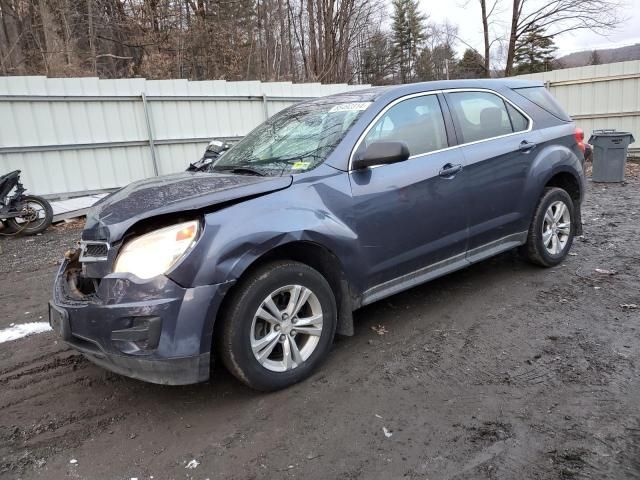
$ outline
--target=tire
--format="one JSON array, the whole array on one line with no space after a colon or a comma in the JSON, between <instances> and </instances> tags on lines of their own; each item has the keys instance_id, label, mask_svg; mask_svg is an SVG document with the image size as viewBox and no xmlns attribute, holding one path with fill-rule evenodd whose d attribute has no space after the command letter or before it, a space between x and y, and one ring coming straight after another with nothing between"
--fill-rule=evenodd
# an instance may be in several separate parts
<instances>
[{"instance_id":1,"label":"tire","mask_svg":"<svg viewBox=\"0 0 640 480\"><path fill-rule=\"evenodd\" d=\"M49 202L43 198L36 196L24 196L22 201L25 205L40 206L42 214L39 216L37 221L31 221L26 227L23 221L17 221L16 218L11 218L6 220L7 226L14 232L19 232L20 234L33 235L40 233L47 229L51 225L53 218L53 211Z\"/></svg>"},{"instance_id":2,"label":"tire","mask_svg":"<svg viewBox=\"0 0 640 480\"><path fill-rule=\"evenodd\" d=\"M2 228L0 231L0 235L11 235L15 233L15 231L12 226L9 225L5 220L1 220L0 223L2 224Z\"/></svg>"},{"instance_id":3,"label":"tire","mask_svg":"<svg viewBox=\"0 0 640 480\"><path fill-rule=\"evenodd\" d=\"M271 391L285 388L304 379L325 360L333 342L337 323L337 311L335 297L327 281L319 272L304 264L292 261L277 261L260 267L241 282L233 292L222 313L222 326L216 342L219 354L226 368L243 383L256 390ZM307 289L310 293L297 312L292 300L297 292L302 292L298 299L305 298ZM270 298L274 303L267 303Z\"/></svg>"},{"instance_id":4,"label":"tire","mask_svg":"<svg viewBox=\"0 0 640 480\"><path fill-rule=\"evenodd\" d=\"M526 258L533 263L545 267L556 266L565 259L572 245L575 232L574 222L575 212L573 201L567 192L561 188L551 187L545 189L536 208L528 233L527 241L522 250ZM563 213L559 215L559 208L564 205ZM547 216L549 211L553 218Z\"/></svg>"}]
</instances>

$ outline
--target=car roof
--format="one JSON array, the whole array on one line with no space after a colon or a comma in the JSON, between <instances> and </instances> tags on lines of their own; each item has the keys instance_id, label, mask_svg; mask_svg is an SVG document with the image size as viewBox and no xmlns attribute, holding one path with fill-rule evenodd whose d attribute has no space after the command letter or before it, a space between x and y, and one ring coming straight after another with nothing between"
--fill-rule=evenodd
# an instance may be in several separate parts
<instances>
[{"instance_id":1,"label":"car roof","mask_svg":"<svg viewBox=\"0 0 640 480\"><path fill-rule=\"evenodd\" d=\"M536 87L545 86L542 81L525 80L510 78L501 78L499 79L481 79L447 80L433 81L398 85L374 87L341 93L319 98L309 101L313 103L320 103L329 102L333 103L342 102L373 102L383 97L390 98L395 98L410 94L430 91L463 88L495 89L508 88L519 88Z\"/></svg>"}]
</instances>

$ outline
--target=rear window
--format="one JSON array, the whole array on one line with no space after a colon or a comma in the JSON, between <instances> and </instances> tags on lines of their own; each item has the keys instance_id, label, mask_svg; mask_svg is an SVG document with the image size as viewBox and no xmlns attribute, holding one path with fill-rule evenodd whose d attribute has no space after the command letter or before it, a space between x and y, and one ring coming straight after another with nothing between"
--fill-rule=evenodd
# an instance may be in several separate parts
<instances>
[{"instance_id":1,"label":"rear window","mask_svg":"<svg viewBox=\"0 0 640 480\"><path fill-rule=\"evenodd\" d=\"M518 93L556 117L564 121L571 121L571 119L564 111L560 105L545 87L527 87L525 88L519 88L513 89Z\"/></svg>"}]
</instances>

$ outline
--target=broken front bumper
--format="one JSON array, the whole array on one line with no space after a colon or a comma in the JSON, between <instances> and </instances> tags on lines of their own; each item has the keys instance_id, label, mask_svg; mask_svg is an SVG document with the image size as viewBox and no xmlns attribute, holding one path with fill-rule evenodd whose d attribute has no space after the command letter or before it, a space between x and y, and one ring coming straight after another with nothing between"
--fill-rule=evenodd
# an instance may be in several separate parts
<instances>
[{"instance_id":1,"label":"broken front bumper","mask_svg":"<svg viewBox=\"0 0 640 480\"><path fill-rule=\"evenodd\" d=\"M141 280L131 274L110 274L99 280L82 278L81 265L72 257L64 261L56 277L50 309L50 322L53 329L70 345L96 364L120 374L154 383L178 385L195 383L209 379L213 328L214 320L228 284L183 288L164 275L148 280Z\"/></svg>"}]
</instances>

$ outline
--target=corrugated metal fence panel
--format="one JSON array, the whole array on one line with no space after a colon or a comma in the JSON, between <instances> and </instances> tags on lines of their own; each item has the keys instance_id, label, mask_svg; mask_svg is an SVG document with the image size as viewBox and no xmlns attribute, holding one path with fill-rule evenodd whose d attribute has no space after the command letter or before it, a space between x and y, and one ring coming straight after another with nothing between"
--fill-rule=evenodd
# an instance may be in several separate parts
<instances>
[{"instance_id":1,"label":"corrugated metal fence panel","mask_svg":"<svg viewBox=\"0 0 640 480\"><path fill-rule=\"evenodd\" d=\"M98 148L75 150L0 154L0 171L4 173L14 170L22 170L22 182L30 192L43 195L85 192L118 187L136 180L154 176L153 167L149 159L149 146L127 146L125 147Z\"/></svg>"},{"instance_id":2,"label":"corrugated metal fence panel","mask_svg":"<svg viewBox=\"0 0 640 480\"><path fill-rule=\"evenodd\" d=\"M155 170L149 134L151 130L158 173L163 174L184 170L188 164L200 157L209 139L216 137L242 137L268 117L300 100L366 87L349 85L295 84L288 82L263 83L256 81L245 82L129 79L121 80L100 80L96 78L50 79L43 77L0 77L0 174L15 169L23 170L23 182L32 192L46 195L75 193L119 187L138 179L154 176Z\"/></svg>"},{"instance_id":3,"label":"corrugated metal fence panel","mask_svg":"<svg viewBox=\"0 0 640 480\"><path fill-rule=\"evenodd\" d=\"M631 150L640 150L640 60L615 63L556 70L542 73L519 76L523 78L542 80L546 82L551 92L573 118L578 126L584 129L587 139L593 130L607 128L631 132L638 141L630 146Z\"/></svg>"},{"instance_id":4,"label":"corrugated metal fence panel","mask_svg":"<svg viewBox=\"0 0 640 480\"><path fill-rule=\"evenodd\" d=\"M159 174L162 175L173 173L185 170L190 162L193 162L199 159L207 146L208 142L204 142L181 144L175 144L157 145L156 149L158 156L158 166Z\"/></svg>"}]
</instances>

